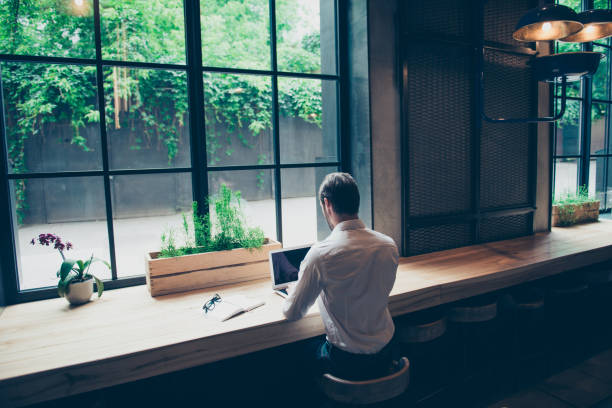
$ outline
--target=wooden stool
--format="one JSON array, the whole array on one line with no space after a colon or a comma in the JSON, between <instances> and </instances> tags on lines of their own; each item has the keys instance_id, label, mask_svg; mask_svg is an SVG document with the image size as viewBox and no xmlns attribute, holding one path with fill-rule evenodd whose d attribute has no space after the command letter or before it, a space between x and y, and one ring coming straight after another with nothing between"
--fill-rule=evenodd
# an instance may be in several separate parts
<instances>
[{"instance_id":1,"label":"wooden stool","mask_svg":"<svg viewBox=\"0 0 612 408\"><path fill-rule=\"evenodd\" d=\"M498 302L496 294L486 294L458 302L450 308L448 317L454 340L454 349L451 356L454 369L452 383L453 393L458 400L454 405L461 406L473 404L475 396L482 395L482 390L496 391L493 370L498 365L496 361L496 350L498 346L496 319Z\"/></svg>"},{"instance_id":2,"label":"wooden stool","mask_svg":"<svg viewBox=\"0 0 612 408\"><path fill-rule=\"evenodd\" d=\"M396 319L396 332L403 351L408 357L411 363L411 373L410 398L416 402L426 399L438 399L442 397L435 395L440 393L448 383L448 347L446 334L447 328L447 321L445 309L438 307L409 314Z\"/></svg>"},{"instance_id":3,"label":"wooden stool","mask_svg":"<svg viewBox=\"0 0 612 408\"><path fill-rule=\"evenodd\" d=\"M606 262L604 263L585 268L585 275L588 286L588 307L587 311L588 327L588 350L589 354L595 354L612 346L612 262Z\"/></svg>"},{"instance_id":4,"label":"wooden stool","mask_svg":"<svg viewBox=\"0 0 612 408\"><path fill-rule=\"evenodd\" d=\"M572 273L562 274L549 280L547 287L546 309L548 330L547 342L549 346L548 367L549 374L554 373L582 360L585 356L587 337L587 301L588 287L583 273Z\"/></svg>"},{"instance_id":5,"label":"wooden stool","mask_svg":"<svg viewBox=\"0 0 612 408\"><path fill-rule=\"evenodd\" d=\"M546 349L545 310L545 303L544 292L532 286L521 286L511 291L512 305L511 325L512 331L512 340L509 366L511 367L513 391L520 389L546 376L546 359L545 353Z\"/></svg>"},{"instance_id":6,"label":"wooden stool","mask_svg":"<svg viewBox=\"0 0 612 408\"><path fill-rule=\"evenodd\" d=\"M406 357L402 357L396 365L396 371L388 376L365 381L351 381L338 378L328 373L324 374L319 380L319 385L323 393L332 400L338 403L360 405L373 404L389 400L402 394L407 388L409 381L409 361Z\"/></svg>"}]
</instances>

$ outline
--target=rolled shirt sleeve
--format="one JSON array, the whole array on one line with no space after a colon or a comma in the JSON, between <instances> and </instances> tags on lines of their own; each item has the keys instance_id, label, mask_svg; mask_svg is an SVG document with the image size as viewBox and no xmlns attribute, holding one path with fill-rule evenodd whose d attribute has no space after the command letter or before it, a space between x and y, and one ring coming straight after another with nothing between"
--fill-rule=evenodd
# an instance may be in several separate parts
<instances>
[{"instance_id":1,"label":"rolled shirt sleeve","mask_svg":"<svg viewBox=\"0 0 612 408\"><path fill-rule=\"evenodd\" d=\"M289 320L298 320L305 316L309 308L313 305L323 288L322 281L321 272L316 261L316 256L313 255L313 248L309 251L301 265L298 277L298 282L294 290L290 292L283 306L283 314Z\"/></svg>"}]
</instances>

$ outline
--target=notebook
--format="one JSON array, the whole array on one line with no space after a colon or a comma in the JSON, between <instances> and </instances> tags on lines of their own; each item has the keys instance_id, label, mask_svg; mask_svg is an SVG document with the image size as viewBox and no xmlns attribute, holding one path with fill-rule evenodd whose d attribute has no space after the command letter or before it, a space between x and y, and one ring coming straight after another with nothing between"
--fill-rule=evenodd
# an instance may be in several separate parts
<instances>
[{"instance_id":1,"label":"notebook","mask_svg":"<svg viewBox=\"0 0 612 408\"><path fill-rule=\"evenodd\" d=\"M215 307L203 315L208 318L223 322L241 313L250 311L265 304L265 301L256 299L252 299L242 295L231 295L233 296L221 297L221 301L215 303Z\"/></svg>"}]
</instances>

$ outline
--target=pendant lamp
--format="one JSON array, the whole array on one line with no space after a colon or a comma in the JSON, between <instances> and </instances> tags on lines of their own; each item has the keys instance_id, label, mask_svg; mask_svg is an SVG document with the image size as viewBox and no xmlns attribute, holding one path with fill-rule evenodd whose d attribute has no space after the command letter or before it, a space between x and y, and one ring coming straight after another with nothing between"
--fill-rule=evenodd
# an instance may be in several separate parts
<instances>
[{"instance_id":1,"label":"pendant lamp","mask_svg":"<svg viewBox=\"0 0 612 408\"><path fill-rule=\"evenodd\" d=\"M518 41L528 42L558 40L572 35L578 32L583 28L583 24L579 21L577 13L569 7L561 5L555 4L532 9L527 12L519 21L513 34L513 38Z\"/></svg>"},{"instance_id":2,"label":"pendant lamp","mask_svg":"<svg viewBox=\"0 0 612 408\"><path fill-rule=\"evenodd\" d=\"M606 38L612 35L612 10L606 9L596 9L584 11L578 14L578 19L583 25L583 29L567 37L562 38L560 41L567 42L588 42Z\"/></svg>"}]
</instances>

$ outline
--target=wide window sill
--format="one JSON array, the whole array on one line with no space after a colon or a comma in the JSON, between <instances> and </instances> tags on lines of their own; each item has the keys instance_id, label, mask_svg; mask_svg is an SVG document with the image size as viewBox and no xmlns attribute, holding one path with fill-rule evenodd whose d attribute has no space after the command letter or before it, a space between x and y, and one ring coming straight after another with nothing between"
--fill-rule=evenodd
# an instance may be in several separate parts
<instances>
[{"instance_id":1,"label":"wide window sill","mask_svg":"<svg viewBox=\"0 0 612 408\"><path fill-rule=\"evenodd\" d=\"M3 407L20 406L80 393L183 369L313 337L324 332L317 310L313 308L303 320L288 323L281 314L282 299L271 293L269 280L254 282L183 294L151 298L144 286L124 288L107 292L99 299L77 308L70 308L63 298L8 306L0 317L0 402ZM402 259L390 300L392 315L399 315L507 287L569 270L612 259L612 220L603 219L597 223L578 226L511 240L472 246ZM216 292L224 296L240 293L267 301L264 306L223 323L217 323L202 316L202 304Z\"/></svg>"}]
</instances>

